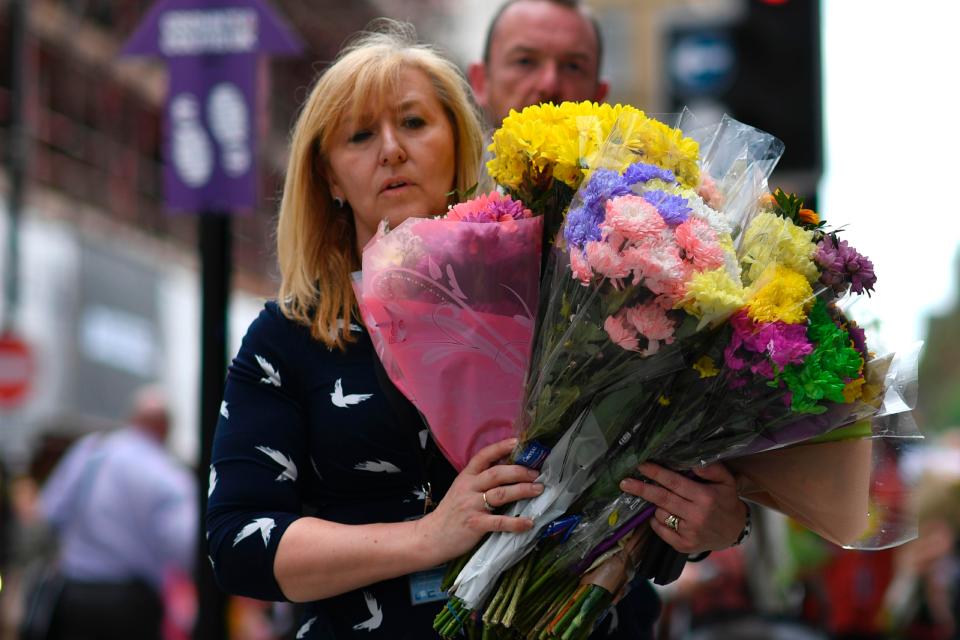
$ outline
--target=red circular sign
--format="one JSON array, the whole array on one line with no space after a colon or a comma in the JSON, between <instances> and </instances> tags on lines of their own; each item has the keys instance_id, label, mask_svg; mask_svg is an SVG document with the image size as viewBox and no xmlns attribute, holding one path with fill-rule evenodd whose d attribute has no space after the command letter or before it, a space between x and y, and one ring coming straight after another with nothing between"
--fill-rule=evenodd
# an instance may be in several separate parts
<instances>
[{"instance_id":1,"label":"red circular sign","mask_svg":"<svg viewBox=\"0 0 960 640\"><path fill-rule=\"evenodd\" d=\"M0 337L0 406L7 408L18 407L29 393L34 373L34 361L32 352L28 344L14 334L8 333Z\"/></svg>"}]
</instances>

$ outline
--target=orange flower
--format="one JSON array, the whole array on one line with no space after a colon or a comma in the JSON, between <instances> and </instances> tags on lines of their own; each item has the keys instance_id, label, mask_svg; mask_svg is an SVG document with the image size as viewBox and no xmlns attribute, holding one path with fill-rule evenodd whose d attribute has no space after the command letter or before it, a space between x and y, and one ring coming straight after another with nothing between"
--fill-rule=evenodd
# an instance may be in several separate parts
<instances>
[{"instance_id":1,"label":"orange flower","mask_svg":"<svg viewBox=\"0 0 960 640\"><path fill-rule=\"evenodd\" d=\"M804 222L810 224L819 224L820 219L817 213L811 209L801 208L798 213L798 217Z\"/></svg>"}]
</instances>

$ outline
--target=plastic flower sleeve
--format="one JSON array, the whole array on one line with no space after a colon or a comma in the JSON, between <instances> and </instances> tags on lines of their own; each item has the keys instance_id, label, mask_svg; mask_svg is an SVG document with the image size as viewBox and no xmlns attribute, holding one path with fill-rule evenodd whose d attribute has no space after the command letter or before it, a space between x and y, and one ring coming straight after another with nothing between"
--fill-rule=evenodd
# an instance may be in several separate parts
<instances>
[{"instance_id":1,"label":"plastic flower sleeve","mask_svg":"<svg viewBox=\"0 0 960 640\"><path fill-rule=\"evenodd\" d=\"M513 565L536 544L540 528L564 512L590 481L590 470L607 448L607 442L595 417L587 411L577 423L570 427L544 461L538 481L545 486L544 492L535 498L514 503L505 513L509 516L534 518L535 528L523 533L495 533L490 535L460 572L451 591L471 609L476 609L484 603L500 574Z\"/></svg>"},{"instance_id":2,"label":"plastic flower sleeve","mask_svg":"<svg viewBox=\"0 0 960 640\"><path fill-rule=\"evenodd\" d=\"M363 274L354 282L362 317L390 378L422 413L440 449L458 470L482 447L514 435L536 311L539 267L538 252L542 221L541 217L494 223L456 222L428 219L409 219L389 232L383 226L362 253Z\"/></svg>"}]
</instances>

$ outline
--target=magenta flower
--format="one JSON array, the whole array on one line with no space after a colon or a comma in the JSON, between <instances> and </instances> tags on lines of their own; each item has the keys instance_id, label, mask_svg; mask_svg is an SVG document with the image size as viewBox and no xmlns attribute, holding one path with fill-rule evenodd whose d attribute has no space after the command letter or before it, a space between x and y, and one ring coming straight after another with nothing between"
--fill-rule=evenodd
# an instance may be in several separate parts
<instances>
[{"instance_id":1,"label":"magenta flower","mask_svg":"<svg viewBox=\"0 0 960 640\"><path fill-rule=\"evenodd\" d=\"M758 323L749 318L746 312L742 310L734 314L730 320L733 331L730 342L725 349L724 356L727 366L734 371L741 371L748 368L753 374L772 379L778 371L790 364L801 364L806 356L813 352L813 346L807 337L806 324L789 324L782 322Z\"/></svg>"},{"instance_id":2,"label":"magenta flower","mask_svg":"<svg viewBox=\"0 0 960 640\"><path fill-rule=\"evenodd\" d=\"M509 220L518 220L532 217L532 212L524 207L523 203L513 199L509 196L494 191L490 193L482 195L451 207L444 219L451 221L478 222L482 223L491 222L501 222Z\"/></svg>"}]
</instances>

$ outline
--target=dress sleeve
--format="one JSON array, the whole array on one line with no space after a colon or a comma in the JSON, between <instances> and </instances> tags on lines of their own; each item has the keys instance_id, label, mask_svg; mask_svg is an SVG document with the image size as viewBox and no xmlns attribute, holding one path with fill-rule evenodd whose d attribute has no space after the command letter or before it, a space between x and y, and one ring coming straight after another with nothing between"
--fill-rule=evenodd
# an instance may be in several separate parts
<instances>
[{"instance_id":1,"label":"dress sleeve","mask_svg":"<svg viewBox=\"0 0 960 640\"><path fill-rule=\"evenodd\" d=\"M297 382L293 362L298 337L294 325L281 316L276 308L267 307L252 324L235 359L229 368L213 445L208 494L206 532L211 563L219 583L226 592L266 600L286 600L274 576L273 565L278 542L289 525L301 516L303 474L307 464L307 440L303 412L295 390Z\"/></svg>"}]
</instances>

